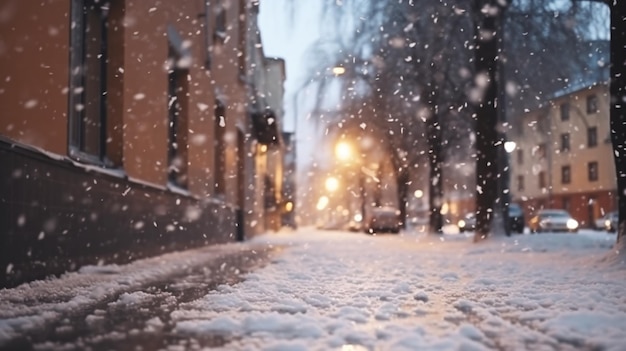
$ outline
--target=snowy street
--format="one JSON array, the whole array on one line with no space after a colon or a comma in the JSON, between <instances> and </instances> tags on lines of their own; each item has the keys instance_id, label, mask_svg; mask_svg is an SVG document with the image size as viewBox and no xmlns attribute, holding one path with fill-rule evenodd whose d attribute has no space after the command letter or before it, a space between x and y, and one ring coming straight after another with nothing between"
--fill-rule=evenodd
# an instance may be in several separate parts
<instances>
[{"instance_id":1,"label":"snowy street","mask_svg":"<svg viewBox=\"0 0 626 351\"><path fill-rule=\"evenodd\" d=\"M410 231L397 236L305 229L262 236L244 244L232 244L169 254L123 266L83 267L78 273L0 291L0 349L75 350L83 349L152 350L216 349L233 350L616 350L626 349L626 266L611 250L615 237L604 232L582 231L578 234L521 235L510 238L496 238L480 244L472 244L469 235L449 234L438 237Z\"/></svg>"}]
</instances>

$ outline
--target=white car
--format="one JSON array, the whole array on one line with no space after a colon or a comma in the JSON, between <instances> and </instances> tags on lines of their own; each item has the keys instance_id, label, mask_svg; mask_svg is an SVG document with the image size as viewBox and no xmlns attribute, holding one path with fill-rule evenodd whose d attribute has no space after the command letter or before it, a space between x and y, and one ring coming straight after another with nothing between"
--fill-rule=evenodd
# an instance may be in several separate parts
<instances>
[{"instance_id":1,"label":"white car","mask_svg":"<svg viewBox=\"0 0 626 351\"><path fill-rule=\"evenodd\" d=\"M616 232L617 230L618 214L618 212L610 212L612 213L607 213L603 218L604 224L603 228L608 232Z\"/></svg>"},{"instance_id":2,"label":"white car","mask_svg":"<svg viewBox=\"0 0 626 351\"><path fill-rule=\"evenodd\" d=\"M576 233L579 227L579 224L567 211L559 209L544 209L538 211L536 215L529 220L529 228L532 233L547 232L558 232L562 231Z\"/></svg>"}]
</instances>

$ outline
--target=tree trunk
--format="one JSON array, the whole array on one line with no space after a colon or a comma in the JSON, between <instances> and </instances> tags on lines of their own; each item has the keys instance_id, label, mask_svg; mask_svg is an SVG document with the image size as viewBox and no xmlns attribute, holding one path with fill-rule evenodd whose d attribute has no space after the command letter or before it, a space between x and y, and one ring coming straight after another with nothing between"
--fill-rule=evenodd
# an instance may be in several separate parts
<instances>
[{"instance_id":1,"label":"tree trunk","mask_svg":"<svg viewBox=\"0 0 626 351\"><path fill-rule=\"evenodd\" d=\"M476 88L480 90L482 94L478 101L474 101L476 117L476 149L477 153L476 168L476 227L474 241L478 241L488 237L494 212L494 204L498 193L497 180L498 176L497 143L498 139L497 124L498 120L497 101L498 90L497 77L498 66L497 62L498 52L498 21L501 15L501 10L497 0L475 0L473 8L474 13L476 33L475 40L475 50Z\"/></svg>"},{"instance_id":2,"label":"tree trunk","mask_svg":"<svg viewBox=\"0 0 626 351\"><path fill-rule=\"evenodd\" d=\"M401 224L401 228L406 228L407 212L407 206L409 199L409 173L407 167L402 167L397 173L397 179L396 177L398 195L399 207Z\"/></svg>"},{"instance_id":3,"label":"tree trunk","mask_svg":"<svg viewBox=\"0 0 626 351\"><path fill-rule=\"evenodd\" d=\"M626 100L626 27L625 23L626 17L626 8L624 4L618 5L617 1L608 1L611 13L611 36L610 45L611 49L610 58L611 63L610 70L611 79L610 84L611 103L610 110L610 120L611 138L614 154L617 182L618 215L617 238L617 247L620 248L623 254L626 249L626 108L625 104Z\"/></svg>"},{"instance_id":4,"label":"tree trunk","mask_svg":"<svg viewBox=\"0 0 626 351\"><path fill-rule=\"evenodd\" d=\"M426 122L428 144L429 148L428 152L429 160L429 213L430 211L429 221L430 233L442 234L443 218L441 211L443 201L442 180L443 182L442 171L442 163L441 126L439 122L439 112L437 106L437 96L436 87L430 87L433 91L428 94L428 98L423 100L430 112Z\"/></svg>"}]
</instances>

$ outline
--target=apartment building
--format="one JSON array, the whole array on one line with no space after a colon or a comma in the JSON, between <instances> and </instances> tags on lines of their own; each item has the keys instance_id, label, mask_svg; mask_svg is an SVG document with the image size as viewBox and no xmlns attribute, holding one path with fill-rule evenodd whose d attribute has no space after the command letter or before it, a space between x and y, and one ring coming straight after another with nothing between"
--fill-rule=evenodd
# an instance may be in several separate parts
<instances>
[{"instance_id":1,"label":"apartment building","mask_svg":"<svg viewBox=\"0 0 626 351\"><path fill-rule=\"evenodd\" d=\"M530 111L521 117L521 128L510 136L517 146L510 156L511 176L511 191L513 199L524 206L528 217L541 208L559 208L567 210L584 226L592 226L595 220L607 212L615 210L617 204L615 171L609 126L609 84L601 83L556 95L546 106Z\"/></svg>"},{"instance_id":2,"label":"apartment building","mask_svg":"<svg viewBox=\"0 0 626 351\"><path fill-rule=\"evenodd\" d=\"M277 114L251 104L256 77L250 72L255 62L248 45L256 39L256 31L249 31L259 1L241 0L182 0L171 2L152 0L54 0L30 1L8 0L0 2L0 107L0 286L9 286L24 281L70 270L85 264L122 263L141 257L198 246L245 239L264 230L252 221L257 216L255 202L256 165L262 148L280 143Z\"/></svg>"}]
</instances>

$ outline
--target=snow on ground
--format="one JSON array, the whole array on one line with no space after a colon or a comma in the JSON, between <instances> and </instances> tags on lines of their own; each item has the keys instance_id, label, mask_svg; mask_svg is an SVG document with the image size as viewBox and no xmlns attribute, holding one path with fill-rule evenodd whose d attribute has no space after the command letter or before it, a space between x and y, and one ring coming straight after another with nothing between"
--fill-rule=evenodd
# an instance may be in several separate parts
<instances>
[{"instance_id":1,"label":"snow on ground","mask_svg":"<svg viewBox=\"0 0 626 351\"><path fill-rule=\"evenodd\" d=\"M242 245L270 245L288 247L268 265L247 275L245 280L234 285L222 285L200 298L179 304L171 314L171 331L174 335L198 339L219 337L230 341L220 349L229 350L531 350L626 350L626 263L616 259L612 247L616 236L600 232L582 231L577 234L516 235L510 238L493 238L483 243L473 244L469 235L451 234L436 236L411 231L398 235L376 235L302 229L298 231L264 235ZM146 277L164 274L155 262L176 266L183 262L187 265L200 264L206 259L207 250L196 250L162 257L139 267L126 266L83 269L82 273L70 274L62 278L0 291L0 342L32 324L45 323L46 318L56 318L59 312L97 299ZM107 269L112 278L103 283L94 279L90 289L70 281ZM139 291L120 295L116 304L140 303L152 295ZM43 290L65 296L64 301L45 303L37 297ZM159 320L154 320L151 327L163 328ZM40 301L34 306L28 301Z\"/></svg>"},{"instance_id":2,"label":"snow on ground","mask_svg":"<svg viewBox=\"0 0 626 351\"><path fill-rule=\"evenodd\" d=\"M255 241L273 244L290 245L291 249L263 270L250 274L247 280L235 286L223 286L198 300L182 305L173 315L176 325L175 332L196 336L216 334L234 339L223 349L308 350L473 350L496 349L514 350L529 349L538 350L569 349L626 350L626 265L605 264L602 259L608 255L616 237L596 232L582 232L578 235L564 234L521 235L473 245L466 235L423 236L406 234L400 237L391 235L369 236L361 234L310 230L262 237Z\"/></svg>"}]
</instances>

